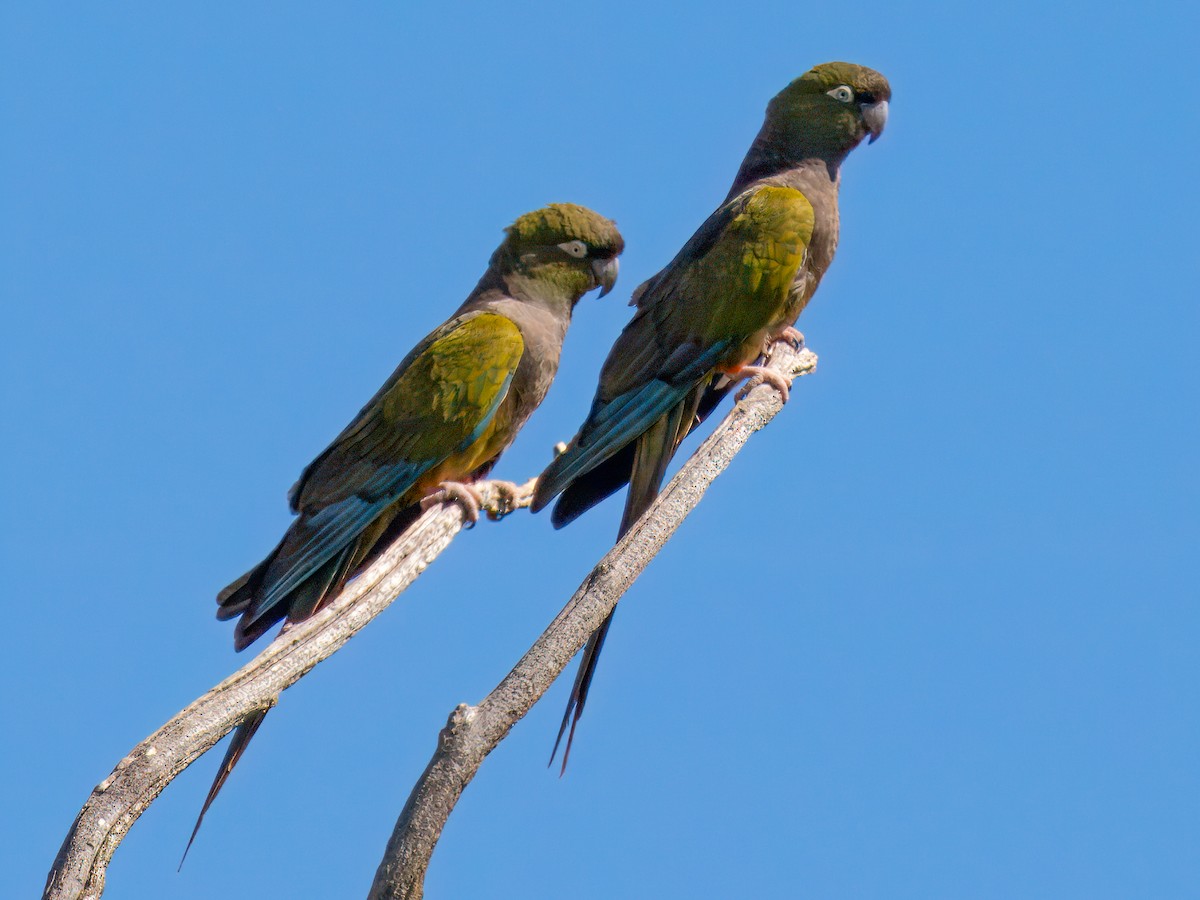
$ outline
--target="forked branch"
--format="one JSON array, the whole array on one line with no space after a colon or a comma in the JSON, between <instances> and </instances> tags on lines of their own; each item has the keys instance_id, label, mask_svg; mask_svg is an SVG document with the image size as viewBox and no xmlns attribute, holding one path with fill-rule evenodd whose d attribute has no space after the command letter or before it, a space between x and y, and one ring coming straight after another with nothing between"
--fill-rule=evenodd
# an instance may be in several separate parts
<instances>
[{"instance_id":1,"label":"forked branch","mask_svg":"<svg viewBox=\"0 0 1200 900\"><path fill-rule=\"evenodd\" d=\"M313 617L288 629L241 669L191 704L134 748L93 791L74 822L49 872L43 900L90 900L102 895L108 862L135 821L175 777L240 723L249 712L273 706L282 692L344 644L406 589L450 543L463 526L463 510L455 503L432 506L334 600ZM477 485L488 513L498 515L530 504L534 481L528 482L513 499L488 481Z\"/></svg>"},{"instance_id":2,"label":"forked branch","mask_svg":"<svg viewBox=\"0 0 1200 900\"><path fill-rule=\"evenodd\" d=\"M463 525L462 509L453 503L430 508L334 600L314 617L289 629L240 670L187 707L133 749L93 791L71 827L48 876L43 900L98 898L102 894L108 863L137 818L174 778L236 726L251 711L272 706L283 691L334 652L392 602L446 548ZM420 898L430 856L455 802L486 756L549 686L640 573L753 433L770 421L782 406L778 392L764 384L740 401L676 476L646 515L595 568L565 608L501 684L478 707L459 705L441 734L438 749L403 810L371 889L372 898ZM774 347L768 367L790 379L815 369L816 355L781 344ZM523 486L514 501L487 482L479 485L487 509L498 513L529 505L533 482Z\"/></svg>"}]
</instances>

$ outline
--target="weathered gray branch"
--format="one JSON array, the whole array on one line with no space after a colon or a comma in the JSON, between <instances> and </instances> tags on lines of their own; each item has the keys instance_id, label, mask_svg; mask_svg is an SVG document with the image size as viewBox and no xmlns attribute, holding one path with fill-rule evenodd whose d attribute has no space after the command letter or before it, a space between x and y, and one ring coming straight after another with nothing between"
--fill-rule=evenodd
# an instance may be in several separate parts
<instances>
[{"instance_id":1,"label":"weathered gray branch","mask_svg":"<svg viewBox=\"0 0 1200 900\"><path fill-rule=\"evenodd\" d=\"M241 722L247 713L274 705L280 693L333 653L391 603L445 549L464 524L460 506L450 503L431 507L333 601L317 615L287 630L241 669L187 707L133 749L93 791L74 822L49 872L43 900L89 900L102 895L108 862L132 825L169 782ZM511 501L489 481L478 484L485 508L494 514L529 505L533 484L530 480Z\"/></svg>"},{"instance_id":2,"label":"weathered gray branch","mask_svg":"<svg viewBox=\"0 0 1200 900\"><path fill-rule=\"evenodd\" d=\"M456 802L487 756L550 686L620 599L754 432L766 425L783 408L779 392L762 384L740 401L671 481L645 515L595 567L559 615L513 669L478 706L458 705L440 734L437 749L402 810L372 885L369 900L419 900L423 894L424 878L433 850ZM817 356L781 342L773 347L769 367L790 379L814 370Z\"/></svg>"}]
</instances>

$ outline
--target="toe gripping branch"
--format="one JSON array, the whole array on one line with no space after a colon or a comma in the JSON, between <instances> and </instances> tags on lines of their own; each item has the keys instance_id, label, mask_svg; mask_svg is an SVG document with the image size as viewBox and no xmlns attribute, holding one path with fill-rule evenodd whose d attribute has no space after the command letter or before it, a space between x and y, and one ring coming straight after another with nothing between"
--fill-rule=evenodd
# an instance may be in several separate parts
<instances>
[{"instance_id":1,"label":"toe gripping branch","mask_svg":"<svg viewBox=\"0 0 1200 900\"><path fill-rule=\"evenodd\" d=\"M776 335L764 350L764 364L744 366L735 377L746 382L734 397L740 402L755 388L764 383L768 384L780 394L783 403L789 401L791 384L796 377L815 368L816 356L805 348L804 335L789 325ZM793 358L790 366L785 370L771 364L780 348L784 348Z\"/></svg>"},{"instance_id":2,"label":"toe gripping branch","mask_svg":"<svg viewBox=\"0 0 1200 900\"><path fill-rule=\"evenodd\" d=\"M422 510L444 503L456 503L462 510L465 524L469 527L477 523L481 512L486 514L489 520L498 521L516 510L530 506L536 479L532 479L521 486L509 481L494 480L483 481L470 484L449 481L440 483L438 490L421 500Z\"/></svg>"}]
</instances>

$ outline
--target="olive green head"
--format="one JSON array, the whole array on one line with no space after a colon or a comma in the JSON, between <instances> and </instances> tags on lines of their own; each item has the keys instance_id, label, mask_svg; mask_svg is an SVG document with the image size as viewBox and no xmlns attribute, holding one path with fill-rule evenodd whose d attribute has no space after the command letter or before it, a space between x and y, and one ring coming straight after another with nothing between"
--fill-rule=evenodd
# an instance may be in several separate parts
<instances>
[{"instance_id":1,"label":"olive green head","mask_svg":"<svg viewBox=\"0 0 1200 900\"><path fill-rule=\"evenodd\" d=\"M806 154L837 163L868 134L872 142L880 136L886 123L891 90L885 77L872 69L846 62L832 62L816 66L792 82L771 100L768 106L764 130L773 142L783 142L778 151L788 156Z\"/></svg>"},{"instance_id":2,"label":"olive green head","mask_svg":"<svg viewBox=\"0 0 1200 900\"><path fill-rule=\"evenodd\" d=\"M617 256L624 250L624 241L614 222L582 206L569 203L554 203L520 216L506 231L506 237L493 258L493 264L541 285L563 291L573 299L596 287L601 287L601 297L610 291L615 283L618 270Z\"/></svg>"}]
</instances>

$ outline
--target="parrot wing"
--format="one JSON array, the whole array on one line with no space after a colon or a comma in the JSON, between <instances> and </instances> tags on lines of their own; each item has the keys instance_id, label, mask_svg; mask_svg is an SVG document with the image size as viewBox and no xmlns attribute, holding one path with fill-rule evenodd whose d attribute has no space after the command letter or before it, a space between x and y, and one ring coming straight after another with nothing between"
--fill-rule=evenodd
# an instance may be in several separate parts
<instances>
[{"instance_id":1,"label":"parrot wing","mask_svg":"<svg viewBox=\"0 0 1200 900\"><path fill-rule=\"evenodd\" d=\"M608 495L625 479L631 484L619 531L623 535L654 501L672 455L693 424L702 393L718 371L734 372L758 356L767 330L783 318L796 276L806 257L814 223L814 209L800 191L769 184L745 191L717 210L667 267L634 294L638 312L618 339L605 364L593 408L575 440L540 477L534 501L535 511L559 493L582 483L592 503ZM611 613L587 642L551 757L567 735L562 765L565 770L578 720L582 713L612 618ZM570 491L563 516L557 506L552 522L558 528L588 507L579 502L579 491Z\"/></svg>"},{"instance_id":2,"label":"parrot wing","mask_svg":"<svg viewBox=\"0 0 1200 900\"><path fill-rule=\"evenodd\" d=\"M804 258L813 223L813 209L801 192L787 187L763 186L744 192L715 211L666 268L643 284L633 295L638 311L619 337L602 370L598 391L587 419L572 444L550 464L539 481L533 509L540 509L577 479L596 468L649 429L724 364L738 364L737 355L746 342L765 329L784 306L793 279Z\"/></svg>"},{"instance_id":3,"label":"parrot wing","mask_svg":"<svg viewBox=\"0 0 1200 900\"><path fill-rule=\"evenodd\" d=\"M307 468L289 494L293 507L300 515L259 578L240 579L218 597L220 618L229 618L246 611L238 630L249 635L257 620L280 618L275 611L297 589L329 562L389 506L411 488L422 475L452 455L468 447L485 432L508 389L525 346L514 322L496 313L476 311L451 320L424 340L406 359L349 427Z\"/></svg>"}]
</instances>

